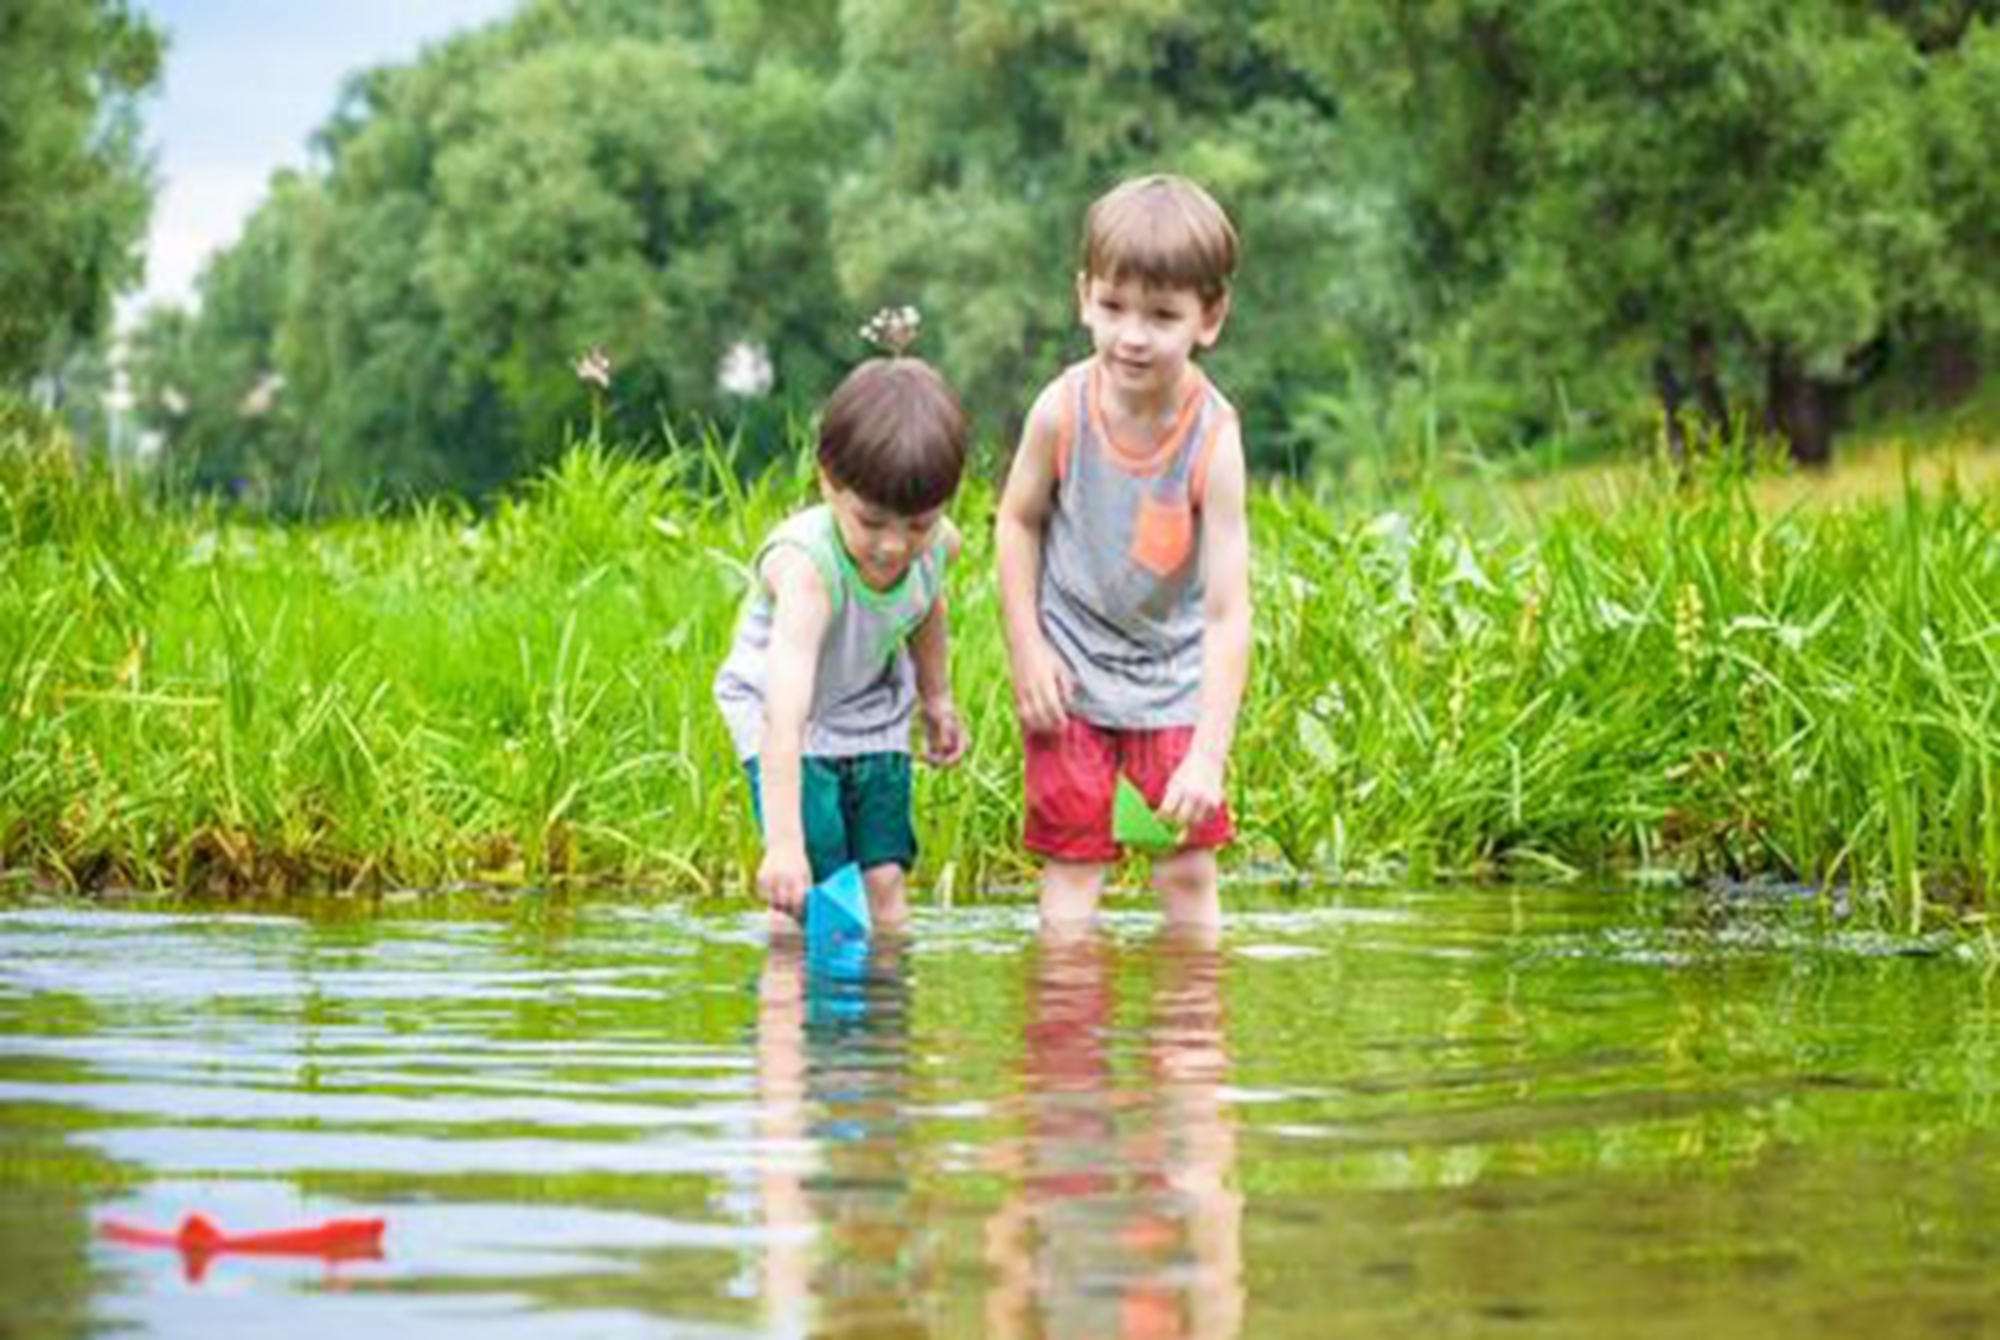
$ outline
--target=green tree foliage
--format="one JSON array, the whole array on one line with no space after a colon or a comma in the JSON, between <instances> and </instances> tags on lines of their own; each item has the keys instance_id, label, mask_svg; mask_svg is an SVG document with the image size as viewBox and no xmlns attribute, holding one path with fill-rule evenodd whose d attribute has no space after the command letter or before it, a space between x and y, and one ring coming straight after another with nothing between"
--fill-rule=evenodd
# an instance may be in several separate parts
<instances>
[{"instance_id":1,"label":"green tree foliage","mask_svg":"<svg viewBox=\"0 0 2000 1340\"><path fill-rule=\"evenodd\" d=\"M161 41L156 31L121 0L7 0L0 8L0 380L17 382L54 366L68 351L97 337L107 323L113 294L139 277L138 245L147 223L152 187L138 135L136 104L160 73Z\"/></svg>"},{"instance_id":2,"label":"green tree foliage","mask_svg":"<svg viewBox=\"0 0 2000 1340\"><path fill-rule=\"evenodd\" d=\"M1577 433L1612 441L1645 429L1656 399L1718 419L1755 405L1809 450L1824 448L1840 389L1876 372L1889 349L1973 349L1995 329L1999 62L1990 1L1723 0L1678 7L1612 5L1604 0L1250 0L1230 8L1178 0L530 0L509 20L356 79L321 134L322 163L285 184L205 285L203 312L171 334L188 409L167 427L193 478L265 481L277 495L488 490L558 452L566 433L606 415L626 435L717 417L749 422L757 436L816 402L863 349L853 331L880 304L916 302L927 314L924 352L944 364L988 435L1009 436L1036 384L1085 351L1072 311L1078 223L1088 200L1128 173L1180 169L1210 184L1241 225L1246 261L1215 373L1244 410L1253 460L1335 466L1367 446L1502 449ZM742 403L718 386L718 365L744 341L770 352L774 394ZM600 404L571 368L593 346L610 355L615 382ZM273 374L283 379L277 410L245 420L243 397Z\"/></svg>"},{"instance_id":3,"label":"green tree foliage","mask_svg":"<svg viewBox=\"0 0 2000 1340\"><path fill-rule=\"evenodd\" d=\"M846 43L835 97L855 142L856 168L837 185L833 240L845 291L860 305L910 296L939 316L945 365L989 426L1012 428L1037 382L1088 350L1074 316L1080 216L1090 200L1128 174L1180 170L1207 183L1232 211L1245 237L1247 260L1235 298L1235 317L1214 361L1217 374L1252 422L1251 449L1268 461L1282 456L1284 405L1338 373L1324 323L1332 291L1346 283L1331 105L1244 27L1242 9L1175 0L1130 0L1087 6L1050 0L865 0L842 8Z\"/></svg>"},{"instance_id":4,"label":"green tree foliage","mask_svg":"<svg viewBox=\"0 0 2000 1340\"><path fill-rule=\"evenodd\" d=\"M1647 367L1671 407L1690 397L1719 416L1730 384L1753 387L1802 455L1820 456L1830 442L1832 398L1882 342L1928 328L1970 338L1994 331L1996 231L1991 164L2000 159L1993 7L1988 3L1860 3L1855 0L1719 0L1687 6L1628 6L1581 0L1377 4L1370 0L1279 0L1270 30L1341 91L1351 133L1394 145L1410 164L1403 197L1419 237L1440 333L1459 326L1499 378L1553 400L1558 386L1609 403Z\"/></svg>"},{"instance_id":5,"label":"green tree foliage","mask_svg":"<svg viewBox=\"0 0 2000 1340\"><path fill-rule=\"evenodd\" d=\"M397 496L446 488L481 492L550 459L596 408L572 366L585 349L603 348L616 371L607 409L626 433L731 411L715 382L722 355L739 340L770 348L781 386L803 402L827 383L844 319L824 244L826 220L818 82L785 58L784 40L757 49L741 30L756 13L736 12L737 44L761 53L753 67L731 63L726 28L711 28L699 12L651 5L549 3L529 4L512 22L445 42L416 64L358 77L320 137L324 170L281 187L257 225L202 279L202 312L182 331L176 365L190 409L168 421L158 376L147 398L191 480L268 479L281 499ZM248 423L228 410L270 373L282 378L281 411ZM795 13L781 20L794 48L817 43Z\"/></svg>"},{"instance_id":6,"label":"green tree foliage","mask_svg":"<svg viewBox=\"0 0 2000 1340\"><path fill-rule=\"evenodd\" d=\"M204 451L177 453L172 462L181 485L230 494L267 506L296 505L321 485L322 466L314 447L320 435L283 370L298 365L278 347L287 312L302 280L300 253L322 204L317 183L296 173L281 173L235 243L211 262L201 278L202 303L198 319L172 306L149 310L127 342L126 361L139 405L175 441L204 443Z\"/></svg>"}]
</instances>

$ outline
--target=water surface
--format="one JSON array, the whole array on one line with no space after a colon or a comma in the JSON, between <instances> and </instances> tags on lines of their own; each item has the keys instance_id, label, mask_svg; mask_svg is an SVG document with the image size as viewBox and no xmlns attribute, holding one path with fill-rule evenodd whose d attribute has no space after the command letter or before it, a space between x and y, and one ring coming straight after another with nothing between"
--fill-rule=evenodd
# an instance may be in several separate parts
<instances>
[{"instance_id":1,"label":"water surface","mask_svg":"<svg viewBox=\"0 0 2000 1340\"><path fill-rule=\"evenodd\" d=\"M1115 912L1097 937L1041 944L1025 908L920 913L913 936L843 970L816 974L742 912L611 905L451 913L421 900L366 918L149 913L27 907L0 915L0 1336L351 1337L388 1324L420 1337L829 1336L1177 1337L2000 1336L2000 1181L1993 973L1954 946L1823 924L1809 910L1705 905L1591 892L1353 892L1237 911L1218 945L1166 938L1147 911ZM192 1211L239 1230L376 1214L389 1221L382 1260L221 1257L193 1262L100 1240L106 1217L170 1227Z\"/></svg>"}]
</instances>

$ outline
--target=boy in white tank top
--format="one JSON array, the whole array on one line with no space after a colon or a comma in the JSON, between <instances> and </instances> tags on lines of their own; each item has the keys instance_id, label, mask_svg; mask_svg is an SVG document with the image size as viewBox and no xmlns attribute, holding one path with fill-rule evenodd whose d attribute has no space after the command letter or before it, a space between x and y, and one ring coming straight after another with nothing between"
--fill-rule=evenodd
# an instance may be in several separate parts
<instances>
[{"instance_id":1,"label":"boy in white tank top","mask_svg":"<svg viewBox=\"0 0 2000 1340\"><path fill-rule=\"evenodd\" d=\"M1127 181L1094 203L1087 215L1077 303L1095 353L1044 388L1028 417L999 508L997 531L1000 588L1017 713L1024 731L1025 846L1044 859L1040 907L1045 928L1083 925L1094 917L1107 870L1122 852L1112 833L1113 797L1121 774L1184 836L1178 849L1153 860L1152 878L1168 920L1193 928L1219 925L1215 852L1233 833L1224 793L1226 762L1245 685L1251 641L1244 457L1236 414L1193 361L1219 337L1227 316L1238 242L1227 216L1203 188L1180 177L1152 176Z\"/></svg>"},{"instance_id":2,"label":"boy in white tank top","mask_svg":"<svg viewBox=\"0 0 2000 1340\"><path fill-rule=\"evenodd\" d=\"M944 768L959 762L968 742L950 692L943 583L947 565L958 553L958 535L943 514L962 477L968 429L956 394L926 362L899 353L908 332L888 342L899 354L856 367L833 393L820 416L818 452L822 504L788 518L762 543L753 562L755 581L713 691L749 780L766 842L756 884L773 910L798 917L809 887L849 862L860 866L876 927L899 928L907 917L906 874L917 852L910 812L912 719L925 737L925 761Z\"/></svg>"}]
</instances>

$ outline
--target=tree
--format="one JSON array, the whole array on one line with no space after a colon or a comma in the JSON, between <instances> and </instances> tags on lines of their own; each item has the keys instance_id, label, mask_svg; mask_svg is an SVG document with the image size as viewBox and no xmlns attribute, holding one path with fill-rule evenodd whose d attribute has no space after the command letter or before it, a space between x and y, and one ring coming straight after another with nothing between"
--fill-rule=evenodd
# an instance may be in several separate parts
<instances>
[{"instance_id":1,"label":"tree","mask_svg":"<svg viewBox=\"0 0 2000 1340\"><path fill-rule=\"evenodd\" d=\"M1046 0L859 0L842 8L845 40L834 105L855 146L851 166L839 179L832 238L844 289L857 306L912 299L931 314L941 358L980 420L1010 436L1037 383L1086 351L1075 320L1073 286L1082 216L1090 200L1128 174L1177 169L1203 180L1231 211L1243 235L1246 258L1230 326L1212 362L1219 380L1245 411L1252 453L1268 465L1286 457L1286 402L1341 375L1334 342L1320 336L1336 291L1346 285L1343 214L1346 188L1337 171L1329 105L1278 49L1256 40L1254 4L1226 9L1178 0L1129 0L1087 7Z\"/></svg>"},{"instance_id":2,"label":"tree","mask_svg":"<svg viewBox=\"0 0 2000 1340\"><path fill-rule=\"evenodd\" d=\"M170 307L149 311L126 342L126 360L141 421L162 434L170 476L179 484L287 511L303 508L321 489L325 473L315 422L288 381L279 342L283 319L300 281L300 248L322 203L315 182L289 170L273 177L270 193L252 214L239 238L205 268L199 280L200 310L197 318Z\"/></svg>"},{"instance_id":3,"label":"tree","mask_svg":"<svg viewBox=\"0 0 2000 1340\"><path fill-rule=\"evenodd\" d=\"M1993 105L1990 3L1859 3L1855 0L1726 0L1695 6L1621 6L1597 0L1457 0L1448 4L1281 0L1270 29L1339 89L1357 131L1397 143L1416 165L1407 184L1442 313L1466 320L1491 362L1517 376L1576 384L1615 366L1628 385L1649 368L1673 426L1686 399L1723 416L1727 383L1760 385L1767 417L1804 461L1827 458L1841 389L1874 344L1941 321L1989 333L1994 327L1992 183L1970 181L2000 150Z\"/></svg>"},{"instance_id":4,"label":"tree","mask_svg":"<svg viewBox=\"0 0 2000 1340\"><path fill-rule=\"evenodd\" d=\"M711 28L700 6L530 4L508 22L446 41L412 66L377 70L355 79L318 140L325 166L291 188L295 199L271 225L283 234L236 247L281 252L285 276L258 289L277 300L196 317L198 348L242 347L234 361L197 357L194 373L207 378L261 359L282 378L290 413L266 421L297 439L241 438L259 451L312 462L322 488L377 497L443 489L482 492L554 458L568 428L591 421L594 404L572 367L584 350L602 347L615 369L609 405L618 430L629 437L729 410L715 373L730 345L746 340L775 352L779 393L802 405L826 386L835 342L851 344L824 243L826 183L819 82L784 53L813 40L796 7L783 10L775 41L755 44L755 7L732 7L727 41L698 42ZM752 68L733 65L735 49L759 52ZM260 473L281 477L291 466L268 461Z\"/></svg>"},{"instance_id":5,"label":"tree","mask_svg":"<svg viewBox=\"0 0 2000 1340\"><path fill-rule=\"evenodd\" d=\"M137 103L159 78L162 50L158 32L120 0L8 0L0 9L0 382L19 381L55 366L69 349L99 337L108 323L113 295L140 275L139 246L147 221L153 187L138 136Z\"/></svg>"}]
</instances>

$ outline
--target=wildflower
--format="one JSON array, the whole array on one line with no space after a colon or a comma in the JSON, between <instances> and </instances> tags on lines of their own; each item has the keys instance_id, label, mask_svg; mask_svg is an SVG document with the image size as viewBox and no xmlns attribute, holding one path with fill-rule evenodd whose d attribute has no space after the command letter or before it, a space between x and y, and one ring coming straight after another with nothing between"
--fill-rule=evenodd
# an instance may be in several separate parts
<instances>
[{"instance_id":1,"label":"wildflower","mask_svg":"<svg viewBox=\"0 0 2000 1340\"><path fill-rule=\"evenodd\" d=\"M602 392L609 392L613 367L608 356L599 346L593 346L574 361L574 372L579 380L595 387Z\"/></svg>"},{"instance_id":2,"label":"wildflower","mask_svg":"<svg viewBox=\"0 0 2000 1340\"><path fill-rule=\"evenodd\" d=\"M1699 588L1691 582L1681 588L1676 601L1674 638L1681 670L1684 676L1692 674L1703 652L1703 629L1704 615L1703 602Z\"/></svg>"},{"instance_id":3,"label":"wildflower","mask_svg":"<svg viewBox=\"0 0 2000 1340\"><path fill-rule=\"evenodd\" d=\"M285 380L281 373L270 372L263 375L243 398L238 407L238 416L248 418L259 417L270 412L274 408L278 394L284 388Z\"/></svg>"},{"instance_id":4,"label":"wildflower","mask_svg":"<svg viewBox=\"0 0 2000 1340\"><path fill-rule=\"evenodd\" d=\"M1519 661L1526 662L1531 659L1537 644L1540 609L1540 594L1534 590L1529 590L1522 603L1516 630L1516 654Z\"/></svg>"},{"instance_id":5,"label":"wildflower","mask_svg":"<svg viewBox=\"0 0 2000 1340\"><path fill-rule=\"evenodd\" d=\"M761 398L770 391L774 382L774 370L768 351L762 343L749 340L739 340L730 345L718 366L717 387L725 395L741 399Z\"/></svg>"},{"instance_id":6,"label":"wildflower","mask_svg":"<svg viewBox=\"0 0 2000 1340\"><path fill-rule=\"evenodd\" d=\"M859 329L860 337L894 357L900 357L915 340L921 330L921 313L913 306L906 305L898 307L884 307Z\"/></svg>"}]
</instances>

